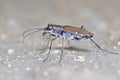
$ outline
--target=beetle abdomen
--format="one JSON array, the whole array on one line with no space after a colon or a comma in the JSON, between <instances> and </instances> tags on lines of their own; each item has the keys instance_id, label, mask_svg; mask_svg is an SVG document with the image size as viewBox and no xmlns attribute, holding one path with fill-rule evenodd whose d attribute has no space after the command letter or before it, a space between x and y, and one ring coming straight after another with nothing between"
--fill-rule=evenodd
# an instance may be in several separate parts
<instances>
[{"instance_id":1,"label":"beetle abdomen","mask_svg":"<svg viewBox=\"0 0 120 80\"><path fill-rule=\"evenodd\" d=\"M75 34L68 32L64 31L62 36L64 39L71 40L81 40L81 39L85 37L79 34Z\"/></svg>"},{"instance_id":2,"label":"beetle abdomen","mask_svg":"<svg viewBox=\"0 0 120 80\"><path fill-rule=\"evenodd\" d=\"M85 36L78 34L76 34L69 32L58 29L53 29L52 34L56 34L62 36L63 39L72 40L82 40L80 39L85 38Z\"/></svg>"}]
</instances>

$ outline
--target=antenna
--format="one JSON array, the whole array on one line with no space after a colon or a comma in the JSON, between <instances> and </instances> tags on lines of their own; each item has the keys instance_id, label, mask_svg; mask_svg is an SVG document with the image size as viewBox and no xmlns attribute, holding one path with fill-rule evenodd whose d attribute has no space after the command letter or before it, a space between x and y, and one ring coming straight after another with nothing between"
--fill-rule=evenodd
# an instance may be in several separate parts
<instances>
[{"instance_id":1,"label":"antenna","mask_svg":"<svg viewBox=\"0 0 120 80\"><path fill-rule=\"evenodd\" d=\"M40 31L46 29L44 28L36 28L32 29L29 29L23 32L22 36L23 38L23 44L25 39L25 38L32 34ZM33 31L27 34L26 33L30 31ZM35 31L34 32L34 30L35 30ZM26 34L26 35L25 36L25 34Z\"/></svg>"}]
</instances>

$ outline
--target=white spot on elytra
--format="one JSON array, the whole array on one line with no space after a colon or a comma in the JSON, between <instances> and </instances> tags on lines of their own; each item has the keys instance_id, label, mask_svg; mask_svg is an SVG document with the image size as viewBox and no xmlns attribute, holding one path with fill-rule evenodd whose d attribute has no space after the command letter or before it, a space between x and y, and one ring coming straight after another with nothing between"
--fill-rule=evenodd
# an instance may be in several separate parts
<instances>
[{"instance_id":1,"label":"white spot on elytra","mask_svg":"<svg viewBox=\"0 0 120 80\"><path fill-rule=\"evenodd\" d=\"M78 34L78 32L75 32L75 34Z\"/></svg>"}]
</instances>

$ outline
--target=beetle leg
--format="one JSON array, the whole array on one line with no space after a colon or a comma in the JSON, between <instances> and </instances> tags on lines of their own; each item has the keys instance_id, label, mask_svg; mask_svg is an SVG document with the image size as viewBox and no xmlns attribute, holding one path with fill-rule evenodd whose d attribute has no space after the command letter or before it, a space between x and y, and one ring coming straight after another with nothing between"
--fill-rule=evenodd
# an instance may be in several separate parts
<instances>
[{"instance_id":1,"label":"beetle leg","mask_svg":"<svg viewBox=\"0 0 120 80\"><path fill-rule=\"evenodd\" d=\"M85 27L83 26L81 26L81 29L85 29Z\"/></svg>"},{"instance_id":2,"label":"beetle leg","mask_svg":"<svg viewBox=\"0 0 120 80\"><path fill-rule=\"evenodd\" d=\"M62 39L62 47L60 56L59 63L62 61L64 48L64 39Z\"/></svg>"},{"instance_id":3,"label":"beetle leg","mask_svg":"<svg viewBox=\"0 0 120 80\"><path fill-rule=\"evenodd\" d=\"M49 35L47 45L45 49L47 49L51 38L51 35Z\"/></svg>"},{"instance_id":4,"label":"beetle leg","mask_svg":"<svg viewBox=\"0 0 120 80\"><path fill-rule=\"evenodd\" d=\"M106 52L114 54L120 54L118 53L109 51L105 49L100 47L92 38L89 38L97 47L99 49Z\"/></svg>"},{"instance_id":5,"label":"beetle leg","mask_svg":"<svg viewBox=\"0 0 120 80\"><path fill-rule=\"evenodd\" d=\"M52 45L52 42L58 38L58 36L57 36L51 40L50 44L49 51L46 56L46 58L42 61L45 62L47 60L50 54L51 49Z\"/></svg>"},{"instance_id":6,"label":"beetle leg","mask_svg":"<svg viewBox=\"0 0 120 80\"><path fill-rule=\"evenodd\" d=\"M68 45L70 49L70 41L68 39Z\"/></svg>"},{"instance_id":7,"label":"beetle leg","mask_svg":"<svg viewBox=\"0 0 120 80\"><path fill-rule=\"evenodd\" d=\"M41 52L44 53L48 48L50 42L51 36L49 33L48 41L46 47L44 49L40 49L44 51Z\"/></svg>"}]
</instances>

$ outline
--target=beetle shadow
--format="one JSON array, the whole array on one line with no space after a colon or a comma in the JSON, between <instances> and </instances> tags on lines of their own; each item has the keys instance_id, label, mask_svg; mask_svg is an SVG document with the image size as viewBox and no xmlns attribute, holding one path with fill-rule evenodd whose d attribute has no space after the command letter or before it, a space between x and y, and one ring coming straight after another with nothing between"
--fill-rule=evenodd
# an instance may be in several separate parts
<instances>
[{"instance_id":1,"label":"beetle shadow","mask_svg":"<svg viewBox=\"0 0 120 80\"><path fill-rule=\"evenodd\" d=\"M76 51L87 52L91 52L91 51L87 49L79 48L72 46L70 47L64 47L64 50L72 51ZM40 51L40 54L46 52L47 49L45 48L41 49L37 49ZM60 50L62 48L60 47L53 47L52 50Z\"/></svg>"},{"instance_id":2,"label":"beetle shadow","mask_svg":"<svg viewBox=\"0 0 120 80\"><path fill-rule=\"evenodd\" d=\"M72 46L68 47L64 47L65 50L73 51L77 51L86 52L91 52L91 51L87 49L79 48ZM55 47L52 49L61 49L61 47Z\"/></svg>"}]
</instances>

